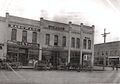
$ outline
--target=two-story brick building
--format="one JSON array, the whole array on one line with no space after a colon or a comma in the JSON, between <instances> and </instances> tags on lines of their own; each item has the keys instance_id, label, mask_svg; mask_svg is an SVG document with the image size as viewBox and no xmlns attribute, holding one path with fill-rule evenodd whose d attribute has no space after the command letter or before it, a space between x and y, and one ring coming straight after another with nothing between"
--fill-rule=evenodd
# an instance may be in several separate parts
<instances>
[{"instance_id":1,"label":"two-story brick building","mask_svg":"<svg viewBox=\"0 0 120 84\"><path fill-rule=\"evenodd\" d=\"M66 63L70 62L75 63L82 64L85 62L83 61L88 61L90 65L93 65L94 53L94 25L90 26L87 26L82 23L79 25L74 24L71 22L67 23L69 24L52 21L46 20L44 18L40 18L40 21L23 18L15 16L9 15L9 13L6 13L6 17L0 17L0 26L2 30L3 28L4 40L3 38L4 48L4 57L6 57L6 59L10 59L13 61L18 61L22 63L23 65L27 65L29 64L29 60L37 59L38 60L44 60L48 62L51 62L53 66L56 66L61 64L62 63Z\"/></svg>"}]
</instances>

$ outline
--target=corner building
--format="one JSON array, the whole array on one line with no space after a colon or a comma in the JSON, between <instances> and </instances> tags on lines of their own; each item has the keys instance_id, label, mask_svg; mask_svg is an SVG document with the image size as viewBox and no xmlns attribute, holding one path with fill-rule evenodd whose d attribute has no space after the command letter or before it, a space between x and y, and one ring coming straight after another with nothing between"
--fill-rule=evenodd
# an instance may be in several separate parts
<instances>
[{"instance_id":1,"label":"corner building","mask_svg":"<svg viewBox=\"0 0 120 84\"><path fill-rule=\"evenodd\" d=\"M44 18L40 18L40 21L23 18L15 16L9 15L9 13L6 13L6 17L0 17L0 25L2 29L3 27L4 32L4 36L3 40L4 46L5 47L3 51L4 51L3 57L6 59L10 59L13 61L17 61L21 62L23 66L28 66L31 59L32 60L34 59L39 60L43 60L49 62L54 66L57 67L58 65L65 64L69 63L69 62L77 64L85 64L86 62L92 66L93 66L94 54L94 25L90 26L87 26L82 23L79 25L74 24L71 22L70 22L67 24L53 21L45 20Z\"/></svg>"},{"instance_id":2,"label":"corner building","mask_svg":"<svg viewBox=\"0 0 120 84\"><path fill-rule=\"evenodd\" d=\"M119 65L120 61L120 41L115 41L111 42L103 43L99 44L95 44L94 48L95 48L94 56L95 54L94 59L94 64L97 65L103 65L104 63L105 66L109 66L113 65L113 62L117 62Z\"/></svg>"}]
</instances>

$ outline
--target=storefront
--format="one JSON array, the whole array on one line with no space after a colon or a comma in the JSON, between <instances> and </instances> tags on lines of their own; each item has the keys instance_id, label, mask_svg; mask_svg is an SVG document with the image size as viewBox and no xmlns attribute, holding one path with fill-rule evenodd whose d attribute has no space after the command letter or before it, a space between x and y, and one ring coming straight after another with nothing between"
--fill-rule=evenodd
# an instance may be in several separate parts
<instances>
[{"instance_id":1,"label":"storefront","mask_svg":"<svg viewBox=\"0 0 120 84\"><path fill-rule=\"evenodd\" d=\"M78 51L71 51L70 62L70 63L77 64L75 65L80 64L80 52Z\"/></svg>"},{"instance_id":2,"label":"storefront","mask_svg":"<svg viewBox=\"0 0 120 84\"><path fill-rule=\"evenodd\" d=\"M91 56L92 58L92 53L83 52L82 55L82 65L85 66L90 66L91 64L91 58L92 60Z\"/></svg>"},{"instance_id":3,"label":"storefront","mask_svg":"<svg viewBox=\"0 0 120 84\"><path fill-rule=\"evenodd\" d=\"M42 60L47 61L49 63L51 63L55 70L56 69L58 69L56 68L60 65L65 65L67 62L67 55L68 51L66 51L62 48L57 47L53 47L51 48L43 48L42 55Z\"/></svg>"},{"instance_id":4,"label":"storefront","mask_svg":"<svg viewBox=\"0 0 120 84\"><path fill-rule=\"evenodd\" d=\"M108 66L114 65L113 64L115 61L118 65L119 63L120 59L119 61L119 56L109 56L108 59Z\"/></svg>"},{"instance_id":5,"label":"storefront","mask_svg":"<svg viewBox=\"0 0 120 84\"><path fill-rule=\"evenodd\" d=\"M29 65L29 61L36 60L38 59L39 55L39 44L27 43L17 42L19 41L16 42L8 41L7 46L7 59L11 60L13 62L19 62L24 66L25 66Z\"/></svg>"}]
</instances>

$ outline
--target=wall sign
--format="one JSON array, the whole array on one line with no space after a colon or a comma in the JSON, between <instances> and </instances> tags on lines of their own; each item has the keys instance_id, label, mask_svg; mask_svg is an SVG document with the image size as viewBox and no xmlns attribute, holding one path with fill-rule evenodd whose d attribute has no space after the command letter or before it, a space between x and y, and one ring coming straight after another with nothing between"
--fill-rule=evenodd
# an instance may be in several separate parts
<instances>
[{"instance_id":1,"label":"wall sign","mask_svg":"<svg viewBox=\"0 0 120 84\"><path fill-rule=\"evenodd\" d=\"M40 32L40 29L33 27L27 26L27 27L22 25L14 24L8 24L8 27L12 28L21 29L27 30Z\"/></svg>"}]
</instances>

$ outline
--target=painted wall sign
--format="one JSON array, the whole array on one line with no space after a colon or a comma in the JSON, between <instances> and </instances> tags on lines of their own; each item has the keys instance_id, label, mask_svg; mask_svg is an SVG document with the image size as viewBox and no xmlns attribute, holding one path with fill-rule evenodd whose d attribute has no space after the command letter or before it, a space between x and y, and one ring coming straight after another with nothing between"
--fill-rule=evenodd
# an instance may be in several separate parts
<instances>
[{"instance_id":1,"label":"painted wall sign","mask_svg":"<svg viewBox=\"0 0 120 84\"><path fill-rule=\"evenodd\" d=\"M22 29L27 30L40 32L40 29L28 26L27 27L22 25L14 24L8 24L8 27L13 28Z\"/></svg>"}]
</instances>

